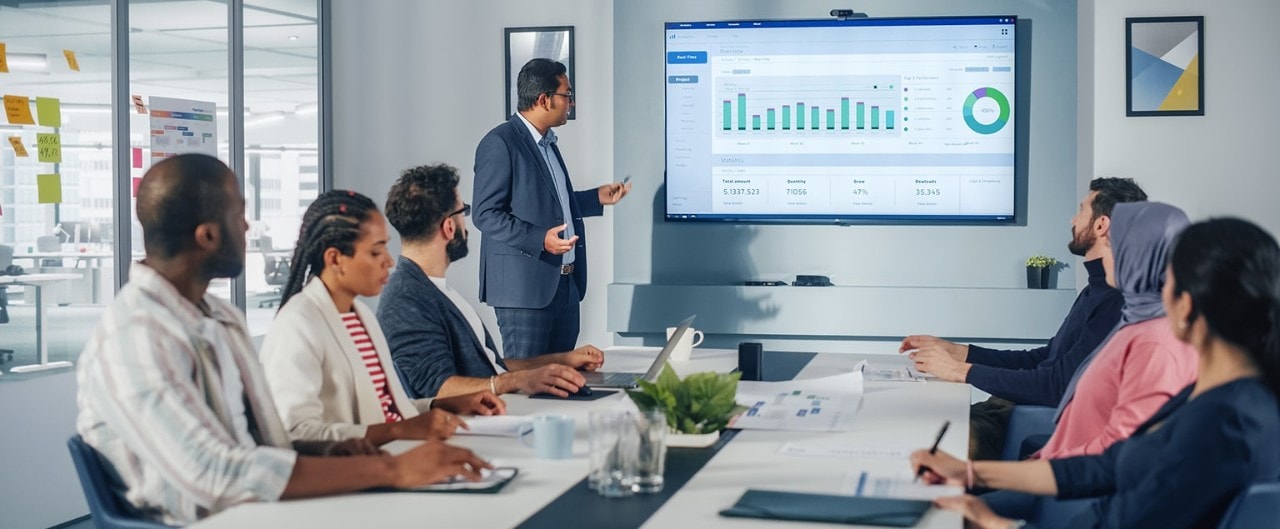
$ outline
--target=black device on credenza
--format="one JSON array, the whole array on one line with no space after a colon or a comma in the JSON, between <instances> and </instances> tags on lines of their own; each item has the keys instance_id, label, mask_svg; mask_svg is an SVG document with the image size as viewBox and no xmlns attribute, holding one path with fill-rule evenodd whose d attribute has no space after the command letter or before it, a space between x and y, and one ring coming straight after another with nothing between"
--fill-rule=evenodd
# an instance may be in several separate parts
<instances>
[{"instance_id":1,"label":"black device on credenza","mask_svg":"<svg viewBox=\"0 0 1280 529\"><path fill-rule=\"evenodd\" d=\"M753 381L759 381L763 379L763 347L761 343L749 342L743 342L739 344L738 353L738 369L741 374L740 380Z\"/></svg>"},{"instance_id":2,"label":"black device on credenza","mask_svg":"<svg viewBox=\"0 0 1280 529\"><path fill-rule=\"evenodd\" d=\"M796 279L793 283L793 286L833 286L829 278L830 277L819 275L797 275Z\"/></svg>"}]
</instances>

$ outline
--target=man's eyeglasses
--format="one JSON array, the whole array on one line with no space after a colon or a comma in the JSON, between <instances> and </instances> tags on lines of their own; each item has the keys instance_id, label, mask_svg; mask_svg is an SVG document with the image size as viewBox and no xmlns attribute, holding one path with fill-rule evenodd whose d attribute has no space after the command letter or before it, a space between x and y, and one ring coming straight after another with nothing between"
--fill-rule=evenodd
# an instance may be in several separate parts
<instances>
[{"instance_id":1,"label":"man's eyeglasses","mask_svg":"<svg viewBox=\"0 0 1280 529\"><path fill-rule=\"evenodd\" d=\"M445 218L461 213L465 216L470 216L471 208L471 204L464 203L462 207L458 210L452 212Z\"/></svg>"},{"instance_id":2,"label":"man's eyeglasses","mask_svg":"<svg viewBox=\"0 0 1280 529\"><path fill-rule=\"evenodd\" d=\"M573 91L570 91L566 93L562 93L550 92L549 95L552 95L565 97L571 101L571 102L575 101L575 95Z\"/></svg>"}]
</instances>

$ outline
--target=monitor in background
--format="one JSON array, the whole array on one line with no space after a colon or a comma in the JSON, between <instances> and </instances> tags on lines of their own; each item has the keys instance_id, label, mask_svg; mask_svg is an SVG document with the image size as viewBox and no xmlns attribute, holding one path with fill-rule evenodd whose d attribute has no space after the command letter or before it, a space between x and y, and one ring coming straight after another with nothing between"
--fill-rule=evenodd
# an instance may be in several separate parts
<instances>
[{"instance_id":1,"label":"monitor in background","mask_svg":"<svg viewBox=\"0 0 1280 529\"><path fill-rule=\"evenodd\" d=\"M902 221L1013 222L1015 209L1015 16L667 23L665 27L666 147L666 220L831 223Z\"/></svg>"},{"instance_id":2,"label":"monitor in background","mask_svg":"<svg viewBox=\"0 0 1280 529\"><path fill-rule=\"evenodd\" d=\"M63 221L55 227L54 231L62 243L71 243L75 244L84 243L99 243L103 241L104 232L101 228L101 224L87 221Z\"/></svg>"}]
</instances>

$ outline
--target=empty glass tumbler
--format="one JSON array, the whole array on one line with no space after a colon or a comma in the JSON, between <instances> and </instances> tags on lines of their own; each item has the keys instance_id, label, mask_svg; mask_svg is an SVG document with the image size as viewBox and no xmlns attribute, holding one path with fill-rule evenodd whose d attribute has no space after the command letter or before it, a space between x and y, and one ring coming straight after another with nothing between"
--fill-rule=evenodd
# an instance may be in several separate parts
<instances>
[{"instance_id":1,"label":"empty glass tumbler","mask_svg":"<svg viewBox=\"0 0 1280 529\"><path fill-rule=\"evenodd\" d=\"M594 410L589 413L588 422L590 467L588 480L589 486L602 496L616 498L632 496L636 481L636 468L638 437L636 428L637 420L634 412L621 410Z\"/></svg>"},{"instance_id":2,"label":"empty glass tumbler","mask_svg":"<svg viewBox=\"0 0 1280 529\"><path fill-rule=\"evenodd\" d=\"M635 417L635 425L637 436L637 449L635 469L636 473L633 489L639 493L657 493L663 490L666 453L666 437L668 430L665 414L660 410L640 411Z\"/></svg>"}]
</instances>

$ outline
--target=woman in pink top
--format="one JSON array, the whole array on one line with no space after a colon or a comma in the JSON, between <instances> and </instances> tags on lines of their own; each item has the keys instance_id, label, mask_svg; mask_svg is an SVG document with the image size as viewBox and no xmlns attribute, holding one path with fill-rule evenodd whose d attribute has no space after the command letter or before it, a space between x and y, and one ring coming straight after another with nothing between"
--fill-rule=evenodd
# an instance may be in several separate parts
<instances>
[{"instance_id":1,"label":"woman in pink top","mask_svg":"<svg viewBox=\"0 0 1280 529\"><path fill-rule=\"evenodd\" d=\"M1104 246L1103 263L1108 283L1120 290L1124 297L1121 321L1111 335L1078 369L1059 407L1058 425L1048 443L1036 456L1042 459L1058 459L1074 456L1099 454L1116 442L1127 438L1171 398L1196 379L1199 361L1194 348L1176 338L1164 318L1161 294L1165 278L1166 255L1175 237L1188 223L1187 216L1178 208L1158 202L1116 204L1111 219L1111 237Z\"/></svg>"}]
</instances>

